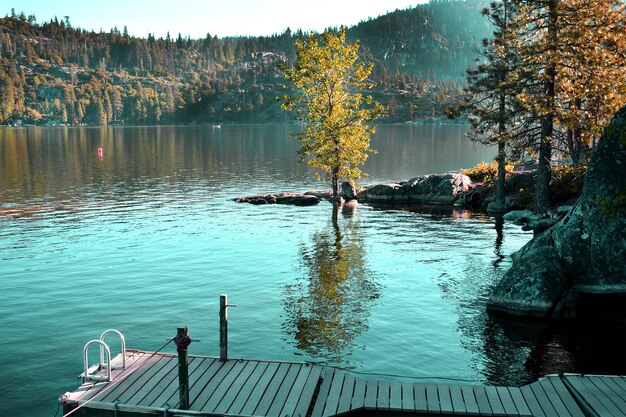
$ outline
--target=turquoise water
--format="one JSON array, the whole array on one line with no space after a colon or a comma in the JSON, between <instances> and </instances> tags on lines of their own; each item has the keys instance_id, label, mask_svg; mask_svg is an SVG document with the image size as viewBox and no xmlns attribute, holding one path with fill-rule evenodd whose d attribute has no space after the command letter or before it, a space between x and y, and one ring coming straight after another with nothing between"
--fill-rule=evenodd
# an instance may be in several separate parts
<instances>
[{"instance_id":1,"label":"turquoise water","mask_svg":"<svg viewBox=\"0 0 626 417\"><path fill-rule=\"evenodd\" d=\"M328 202L313 207L257 206L233 203L232 198L259 193L327 188L305 164L297 163L297 143L288 137L288 126L242 127L225 126L220 129L191 127L0 129L0 331L0 403L5 416L53 416L58 395L75 387L82 368L82 345L112 327L126 334L128 348L157 349L182 325L188 325L192 337L202 340L191 345L190 354L218 355L218 299L223 292L239 307L229 310L229 353L231 357L322 361L360 372L461 379L486 383L522 384L545 373L589 367L579 356L581 335L539 325L502 322L485 314L484 305L491 287L510 265L509 256L531 237L514 226L498 224L486 215L458 209L431 207L396 208L361 205L354 211L335 210ZM468 143L463 136L464 126L381 126L373 143L380 152L368 161L369 182L407 178L420 174L453 170L491 159L494 151ZM97 147L103 147L103 159L98 158Z\"/></svg>"}]
</instances>

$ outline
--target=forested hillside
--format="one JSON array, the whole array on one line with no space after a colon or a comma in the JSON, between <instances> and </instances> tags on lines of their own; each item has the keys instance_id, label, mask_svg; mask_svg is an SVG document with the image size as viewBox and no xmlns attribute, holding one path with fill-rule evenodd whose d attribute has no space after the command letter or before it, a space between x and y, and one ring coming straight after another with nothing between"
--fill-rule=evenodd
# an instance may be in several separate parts
<instances>
[{"instance_id":1,"label":"forested hillside","mask_svg":"<svg viewBox=\"0 0 626 417\"><path fill-rule=\"evenodd\" d=\"M35 17L12 11L7 17L0 19L0 124L62 124L79 125L248 122L253 123L279 122L290 120L276 102L276 97L289 92L290 87L282 77L280 66L295 59L294 40L307 36L300 31L287 31L268 37L219 37L208 34L202 40L176 36L139 38L128 35L126 28L97 33L80 29L68 18L38 23ZM348 38L361 41L361 57L374 64L373 78L376 98L389 106L387 121L403 121L439 117L444 109L459 100L464 69L472 63L474 49L481 39L490 35L490 25L479 13L487 2L483 0L463 1L435 1L366 21L348 29Z\"/></svg>"}]
</instances>

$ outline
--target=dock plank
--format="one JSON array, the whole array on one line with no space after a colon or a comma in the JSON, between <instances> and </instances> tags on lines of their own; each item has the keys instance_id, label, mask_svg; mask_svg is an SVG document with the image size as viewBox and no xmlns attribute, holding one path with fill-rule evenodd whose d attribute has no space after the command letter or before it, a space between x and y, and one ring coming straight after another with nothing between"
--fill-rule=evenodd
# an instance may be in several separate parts
<instances>
[{"instance_id":1,"label":"dock plank","mask_svg":"<svg viewBox=\"0 0 626 417\"><path fill-rule=\"evenodd\" d=\"M519 416L518 410L514 403L509 391L507 387L496 386L496 392L497 392L503 408L504 410L504 414L508 416Z\"/></svg>"},{"instance_id":2,"label":"dock plank","mask_svg":"<svg viewBox=\"0 0 626 417\"><path fill-rule=\"evenodd\" d=\"M216 358L205 358L195 371L189 375L189 394L190 408L195 403L198 397L215 375L221 367L223 363Z\"/></svg>"},{"instance_id":3,"label":"dock plank","mask_svg":"<svg viewBox=\"0 0 626 417\"><path fill-rule=\"evenodd\" d=\"M240 410L233 414L252 415L258 403L263 396L270 382L278 371L280 367L280 363L276 362L271 362L265 370L262 375L258 375L259 379L257 383L243 405L242 405Z\"/></svg>"},{"instance_id":4,"label":"dock plank","mask_svg":"<svg viewBox=\"0 0 626 417\"><path fill-rule=\"evenodd\" d=\"M439 402L439 397L437 387L435 384L426 384L426 399L427 411L430 413L435 413L439 414L441 412L441 408Z\"/></svg>"},{"instance_id":5,"label":"dock plank","mask_svg":"<svg viewBox=\"0 0 626 417\"><path fill-rule=\"evenodd\" d=\"M376 410L389 410L390 402L390 381L378 381L378 394L376 406Z\"/></svg>"},{"instance_id":6,"label":"dock plank","mask_svg":"<svg viewBox=\"0 0 626 417\"><path fill-rule=\"evenodd\" d=\"M133 384L139 379L141 375L149 370L153 366L157 364L161 358L158 356L150 356L146 355L142 360L135 362L121 373L119 375L117 379L111 382L101 395L98 396L98 401L103 402L113 402L119 399L120 396L130 389L132 390Z\"/></svg>"},{"instance_id":7,"label":"dock plank","mask_svg":"<svg viewBox=\"0 0 626 417\"><path fill-rule=\"evenodd\" d=\"M490 405L494 416L500 416L505 415L505 411L501 401L496 387L492 386L485 386L485 392Z\"/></svg>"},{"instance_id":8,"label":"dock plank","mask_svg":"<svg viewBox=\"0 0 626 417\"><path fill-rule=\"evenodd\" d=\"M237 360L229 360L224 362L220 362L218 366L213 368L212 374L204 373L202 378L198 380L198 384L202 387L194 398L190 398L190 410L199 411L203 410L207 402L216 395L222 395L223 391L220 387L223 381L227 382L231 379L226 379L232 369L237 366L238 362ZM244 364L239 364L238 368L242 368ZM190 374L190 381L192 378Z\"/></svg>"},{"instance_id":9,"label":"dock plank","mask_svg":"<svg viewBox=\"0 0 626 417\"><path fill-rule=\"evenodd\" d=\"M414 388L413 384L408 382L402 382L402 411L414 411L416 407L415 408L415 403Z\"/></svg>"},{"instance_id":10,"label":"dock plank","mask_svg":"<svg viewBox=\"0 0 626 417\"><path fill-rule=\"evenodd\" d=\"M571 416L567 406L565 404L550 381L551 378L548 377L543 380L539 381L539 385L543 388L550 402L553 406L556 411L557 415L565 417Z\"/></svg>"},{"instance_id":11,"label":"dock plank","mask_svg":"<svg viewBox=\"0 0 626 417\"><path fill-rule=\"evenodd\" d=\"M156 382L150 391L138 401L138 406L153 407L161 407L166 405L167 401L157 402L158 399L163 397L165 392L169 392L167 399L178 389L178 381L177 360L173 359L167 367L168 373L162 376L162 378L153 382ZM202 361L201 359L193 357L189 359L188 365L189 372L196 368ZM175 404L169 404L173 409L178 403L178 399L176 399Z\"/></svg>"},{"instance_id":12,"label":"dock plank","mask_svg":"<svg viewBox=\"0 0 626 417\"><path fill-rule=\"evenodd\" d=\"M415 383L414 388L415 408L416 412L421 412L423 413L428 412L428 406L426 390L427 386L421 383Z\"/></svg>"},{"instance_id":13,"label":"dock plank","mask_svg":"<svg viewBox=\"0 0 626 417\"><path fill-rule=\"evenodd\" d=\"M390 396L389 409L392 410L400 411L403 409L402 398L402 383L398 381L390 381Z\"/></svg>"},{"instance_id":14,"label":"dock plank","mask_svg":"<svg viewBox=\"0 0 626 417\"><path fill-rule=\"evenodd\" d=\"M454 412L449 385L442 384L437 386L438 396L440 405L440 409L441 413L446 414L453 414Z\"/></svg>"},{"instance_id":15,"label":"dock plank","mask_svg":"<svg viewBox=\"0 0 626 417\"><path fill-rule=\"evenodd\" d=\"M615 377L614 382L620 386L622 390L626 391L626 376L621 376L623 377ZM626 400L626 397L622 397L622 398Z\"/></svg>"},{"instance_id":16,"label":"dock plank","mask_svg":"<svg viewBox=\"0 0 626 417\"><path fill-rule=\"evenodd\" d=\"M292 390L296 388L298 376L302 370L308 375L310 369L305 367L303 364L291 364L290 368L278 389L272 401L271 405L265 415L274 416L280 416L285 403Z\"/></svg>"},{"instance_id":17,"label":"dock plank","mask_svg":"<svg viewBox=\"0 0 626 417\"><path fill-rule=\"evenodd\" d=\"M591 377L581 377L582 381L611 414L615 416L624 416L626 412L626 408L623 403L619 407L617 403L620 400L617 394L615 394L611 388L603 382L603 378L590 376Z\"/></svg>"},{"instance_id":18,"label":"dock plank","mask_svg":"<svg viewBox=\"0 0 626 417\"><path fill-rule=\"evenodd\" d=\"M366 392L364 400L364 407L368 409L374 410L376 408L378 393L378 385L377 381L368 380L366 384Z\"/></svg>"},{"instance_id":19,"label":"dock plank","mask_svg":"<svg viewBox=\"0 0 626 417\"><path fill-rule=\"evenodd\" d=\"M150 373L145 376L149 380L134 393L129 392L124 404L134 405L138 405L151 393L155 390L164 389L163 382L162 382L166 377L172 373L177 365L177 362L171 357L164 358L165 364L160 369L156 370L154 374Z\"/></svg>"},{"instance_id":20,"label":"dock plank","mask_svg":"<svg viewBox=\"0 0 626 417\"><path fill-rule=\"evenodd\" d=\"M594 385L589 386L587 382L588 377L582 376L567 376L566 381L576 392L583 400L586 405L590 406L593 411L599 415L604 416L618 416L620 412L610 400Z\"/></svg>"},{"instance_id":21,"label":"dock plank","mask_svg":"<svg viewBox=\"0 0 626 417\"><path fill-rule=\"evenodd\" d=\"M222 414L232 414L234 415L239 414L255 387L266 371L270 363L268 362L258 362L252 373L250 375L248 379L242 384L241 388L232 399L228 408L224 409L223 408L228 402L231 396L225 397L222 404L218 405L218 408Z\"/></svg>"},{"instance_id":22,"label":"dock plank","mask_svg":"<svg viewBox=\"0 0 626 417\"><path fill-rule=\"evenodd\" d=\"M536 417L547 417L532 389L529 384L524 386L520 387L520 392L524 399L532 415Z\"/></svg>"},{"instance_id":23,"label":"dock plank","mask_svg":"<svg viewBox=\"0 0 626 417\"><path fill-rule=\"evenodd\" d=\"M624 413L626 413L626 389L620 389L619 385L615 384L615 377L594 377L589 379L600 389L604 390L610 397L613 402L620 410L624 410Z\"/></svg>"},{"instance_id":24,"label":"dock plank","mask_svg":"<svg viewBox=\"0 0 626 417\"><path fill-rule=\"evenodd\" d=\"M319 390L318 396L312 412L311 417L321 417L324 411L326 400L330 391L331 386L335 371L335 368L327 368L324 372L323 380Z\"/></svg>"},{"instance_id":25,"label":"dock plank","mask_svg":"<svg viewBox=\"0 0 626 417\"><path fill-rule=\"evenodd\" d=\"M226 378L222 382L214 394L200 410L220 414L225 413L230 407L242 388L259 364L257 361L247 361L242 368L233 368ZM220 388L224 392L219 392Z\"/></svg>"},{"instance_id":26,"label":"dock plank","mask_svg":"<svg viewBox=\"0 0 626 417\"><path fill-rule=\"evenodd\" d=\"M453 413L456 415L463 415L467 414L467 408L466 408L461 389L461 386L457 385L450 385L450 394L452 403Z\"/></svg>"},{"instance_id":27,"label":"dock plank","mask_svg":"<svg viewBox=\"0 0 626 417\"><path fill-rule=\"evenodd\" d=\"M490 416L493 415L493 412L484 386L474 386L473 390L475 395L478 407L479 413L482 415Z\"/></svg>"},{"instance_id":28,"label":"dock plank","mask_svg":"<svg viewBox=\"0 0 626 417\"><path fill-rule=\"evenodd\" d=\"M251 415L266 415L279 389L291 368L291 364L287 363L281 363L276 373L273 377L259 401Z\"/></svg>"},{"instance_id":29,"label":"dock plank","mask_svg":"<svg viewBox=\"0 0 626 417\"><path fill-rule=\"evenodd\" d=\"M116 399L121 403L127 404L131 402L132 398L146 386L151 386L150 382L154 380L153 378L166 367L171 360L171 358L159 356L157 362L151 366L147 367L141 372L137 372L132 385L124 392L119 394Z\"/></svg>"},{"instance_id":30,"label":"dock plank","mask_svg":"<svg viewBox=\"0 0 626 417\"><path fill-rule=\"evenodd\" d=\"M344 413L350 410L355 386L356 382L356 378L351 374L347 374L344 379L344 381L340 396L340 399L338 404L337 413Z\"/></svg>"},{"instance_id":31,"label":"dock plank","mask_svg":"<svg viewBox=\"0 0 626 417\"><path fill-rule=\"evenodd\" d=\"M152 407L162 407L166 404L172 405L172 408L178 407L180 398L179 391L179 382L177 369L176 369L173 383L169 385L155 401ZM190 383L199 377L214 359L205 357L196 357L192 367L191 363L188 365L188 376Z\"/></svg>"},{"instance_id":32,"label":"dock plank","mask_svg":"<svg viewBox=\"0 0 626 417\"><path fill-rule=\"evenodd\" d=\"M339 370L334 373L330 388L322 416L331 416L337 413L341 391L343 387L346 372Z\"/></svg>"},{"instance_id":33,"label":"dock plank","mask_svg":"<svg viewBox=\"0 0 626 417\"><path fill-rule=\"evenodd\" d=\"M289 415L296 417L305 417L311 405L315 392L320 380L321 373L325 369L323 366L313 365L306 382L301 392L300 396L292 414ZM287 405L286 403L285 409L287 409Z\"/></svg>"},{"instance_id":34,"label":"dock plank","mask_svg":"<svg viewBox=\"0 0 626 417\"><path fill-rule=\"evenodd\" d=\"M560 376L555 376L553 377L549 377L548 379L555 389L557 393L561 399L568 410L571 416L576 417L585 417L585 414L576 401L569 390L564 383Z\"/></svg>"},{"instance_id":35,"label":"dock plank","mask_svg":"<svg viewBox=\"0 0 626 417\"><path fill-rule=\"evenodd\" d=\"M460 386L463 397L463 399L467 414L474 415L479 413L479 409L475 394L472 386L468 385L462 385Z\"/></svg>"},{"instance_id":36,"label":"dock plank","mask_svg":"<svg viewBox=\"0 0 626 417\"><path fill-rule=\"evenodd\" d=\"M522 393L520 388L516 387L509 387L508 389L514 404L517 410L519 415L525 417L532 416L532 413Z\"/></svg>"},{"instance_id":37,"label":"dock plank","mask_svg":"<svg viewBox=\"0 0 626 417\"><path fill-rule=\"evenodd\" d=\"M538 382L536 382L529 385L529 386L534 394L543 411L545 416L553 416L557 415L557 412L553 406L541 384Z\"/></svg>"},{"instance_id":38,"label":"dock plank","mask_svg":"<svg viewBox=\"0 0 626 417\"><path fill-rule=\"evenodd\" d=\"M366 381L361 378L357 378L355 383L355 387L354 392L351 408L352 410L356 410L364 407L365 399L366 385Z\"/></svg>"}]
</instances>

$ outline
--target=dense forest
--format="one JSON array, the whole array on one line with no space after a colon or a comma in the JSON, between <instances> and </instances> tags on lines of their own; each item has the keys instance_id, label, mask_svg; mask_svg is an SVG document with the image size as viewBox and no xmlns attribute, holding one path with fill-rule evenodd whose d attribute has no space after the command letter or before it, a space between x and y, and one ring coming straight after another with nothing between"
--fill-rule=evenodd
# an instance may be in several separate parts
<instances>
[{"instance_id":1,"label":"dense forest","mask_svg":"<svg viewBox=\"0 0 626 417\"><path fill-rule=\"evenodd\" d=\"M35 16L13 11L0 21L0 124L62 124L75 125L205 123L265 123L292 120L281 109L275 98L291 91L282 75L281 66L295 60L295 41L308 35L288 28L282 33L267 37L219 37L208 34L203 39L175 36L138 38L129 35L127 29L112 28L109 32L86 31L74 26L69 17L39 23ZM462 93L464 70L473 63L476 49L482 39L491 35L492 24L480 14L487 1L433 0L426 4L374 18L347 29L348 40L359 40L362 59L374 64L372 75L376 99L388 106L386 121L408 121L440 117L444 109L457 103Z\"/></svg>"}]
</instances>

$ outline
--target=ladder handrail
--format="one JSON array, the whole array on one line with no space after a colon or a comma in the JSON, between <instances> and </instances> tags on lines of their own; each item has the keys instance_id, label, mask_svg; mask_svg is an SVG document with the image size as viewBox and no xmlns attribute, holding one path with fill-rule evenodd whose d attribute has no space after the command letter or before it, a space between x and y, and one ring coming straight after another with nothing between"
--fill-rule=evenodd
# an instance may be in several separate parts
<instances>
[{"instance_id":1,"label":"ladder handrail","mask_svg":"<svg viewBox=\"0 0 626 417\"><path fill-rule=\"evenodd\" d=\"M107 366L107 374L106 379L100 376L92 375L88 374L89 366L88 355L88 351L89 347L93 344L99 344L100 348L101 356L103 351L103 349L106 354L108 362L106 363L111 363L111 355L110 350L107 344L101 340L94 339L88 342L87 343L84 348L84 371L83 378L84 382L89 380L100 381L104 380L107 381L111 381L111 366Z\"/></svg>"},{"instance_id":2,"label":"ladder handrail","mask_svg":"<svg viewBox=\"0 0 626 417\"><path fill-rule=\"evenodd\" d=\"M104 342L106 335L110 333L115 333L120 337L121 343L122 364L121 369L126 369L126 345L125 338L121 332L115 329L107 329L102 333L100 337L100 341ZM110 355L109 357L109 361L105 363L104 360L104 353L102 345L100 347L100 365L107 365L107 367L114 369L120 369L120 366L113 366L110 362Z\"/></svg>"}]
</instances>

